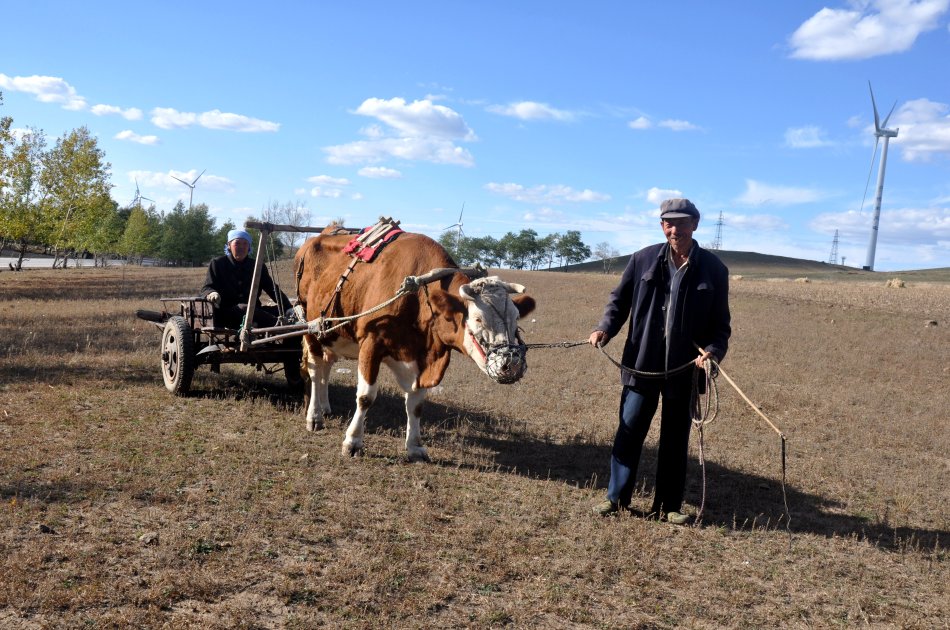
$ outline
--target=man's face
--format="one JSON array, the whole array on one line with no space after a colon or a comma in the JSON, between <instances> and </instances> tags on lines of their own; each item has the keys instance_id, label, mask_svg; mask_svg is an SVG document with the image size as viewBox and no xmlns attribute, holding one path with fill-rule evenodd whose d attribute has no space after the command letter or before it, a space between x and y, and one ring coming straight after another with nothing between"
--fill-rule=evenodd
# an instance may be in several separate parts
<instances>
[{"instance_id":1,"label":"man's face","mask_svg":"<svg viewBox=\"0 0 950 630\"><path fill-rule=\"evenodd\" d=\"M666 240L675 251L685 253L693 243L693 233L699 225L699 219L695 219L688 217L683 217L678 219L660 219L660 225L663 229L663 235L666 236Z\"/></svg>"},{"instance_id":2,"label":"man's face","mask_svg":"<svg viewBox=\"0 0 950 630\"><path fill-rule=\"evenodd\" d=\"M247 241L242 238L237 238L229 242L229 246L232 257L239 262L244 260L248 256L250 245Z\"/></svg>"}]
</instances>

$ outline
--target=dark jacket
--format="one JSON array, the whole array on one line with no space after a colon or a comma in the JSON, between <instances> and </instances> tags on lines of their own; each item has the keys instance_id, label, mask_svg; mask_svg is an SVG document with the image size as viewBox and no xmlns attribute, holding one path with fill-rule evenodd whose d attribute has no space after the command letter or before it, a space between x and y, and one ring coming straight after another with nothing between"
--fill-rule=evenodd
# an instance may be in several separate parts
<instances>
[{"instance_id":1,"label":"dark jacket","mask_svg":"<svg viewBox=\"0 0 950 630\"><path fill-rule=\"evenodd\" d=\"M619 332L628 318L630 322L622 356L623 365L639 371L660 372L676 368L699 356L695 344L712 353L719 362L726 356L731 331L728 297L728 270L718 257L694 244L689 256L689 264L680 285L678 299L669 301L677 305L671 328L669 357L664 336L666 295L670 285L670 272L667 260L669 244L662 243L644 248L632 255L618 285L613 291L597 329L604 331L610 340ZM637 378L622 371L622 384L634 386Z\"/></svg>"},{"instance_id":2,"label":"dark jacket","mask_svg":"<svg viewBox=\"0 0 950 630\"><path fill-rule=\"evenodd\" d=\"M202 297L206 296L213 291L217 291L221 297L220 309L225 310L249 302L252 281L255 264L255 260L249 256L239 263L227 255L223 255L213 259L210 263L207 271L205 283L201 291ZM260 289L273 299L280 307L280 313L291 307L289 300L283 293L277 291L265 265L261 267ZM261 306L258 298L255 308Z\"/></svg>"}]
</instances>

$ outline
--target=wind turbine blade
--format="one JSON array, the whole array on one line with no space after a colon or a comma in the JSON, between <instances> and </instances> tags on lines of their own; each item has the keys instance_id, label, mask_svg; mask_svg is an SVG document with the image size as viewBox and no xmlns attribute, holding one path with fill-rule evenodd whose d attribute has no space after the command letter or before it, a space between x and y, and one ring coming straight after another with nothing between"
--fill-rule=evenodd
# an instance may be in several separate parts
<instances>
[{"instance_id":1,"label":"wind turbine blade","mask_svg":"<svg viewBox=\"0 0 950 630\"><path fill-rule=\"evenodd\" d=\"M462 217L464 212L465 202L463 202L458 221L457 225L461 225L462 223Z\"/></svg>"},{"instance_id":2,"label":"wind turbine blade","mask_svg":"<svg viewBox=\"0 0 950 630\"><path fill-rule=\"evenodd\" d=\"M897 101L896 100L890 111L885 118L882 124L882 128L886 128L887 126L888 121L891 115L896 107L897 103Z\"/></svg>"},{"instance_id":3,"label":"wind turbine blade","mask_svg":"<svg viewBox=\"0 0 950 630\"><path fill-rule=\"evenodd\" d=\"M175 176L169 175L169 176L186 185L187 186L192 187L192 184L190 184L187 182Z\"/></svg>"},{"instance_id":4,"label":"wind turbine blade","mask_svg":"<svg viewBox=\"0 0 950 630\"><path fill-rule=\"evenodd\" d=\"M880 127L878 112L872 90L870 80L869 83L869 90L871 97L874 116L875 132L880 133L881 125Z\"/></svg>"},{"instance_id":5,"label":"wind turbine blade","mask_svg":"<svg viewBox=\"0 0 950 630\"><path fill-rule=\"evenodd\" d=\"M193 187L200 178L206 171L206 169L204 169L193 181L191 185Z\"/></svg>"}]
</instances>

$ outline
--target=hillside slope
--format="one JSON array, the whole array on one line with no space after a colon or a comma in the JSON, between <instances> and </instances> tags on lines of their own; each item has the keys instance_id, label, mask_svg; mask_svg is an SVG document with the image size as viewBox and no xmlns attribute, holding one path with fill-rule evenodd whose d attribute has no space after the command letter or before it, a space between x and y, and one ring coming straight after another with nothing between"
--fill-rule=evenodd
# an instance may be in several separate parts
<instances>
[{"instance_id":1,"label":"hillside slope","mask_svg":"<svg viewBox=\"0 0 950 630\"><path fill-rule=\"evenodd\" d=\"M899 277L919 281L950 282L950 268L892 272L866 271L854 267L828 264L823 262L749 252L720 250L714 253L729 267L730 274L761 278L808 277L812 279L847 279L876 281L884 278ZM592 273L603 273L605 269L605 261L595 261L561 267L557 271ZM608 273L620 274L630 259L630 254L613 258L608 260Z\"/></svg>"}]
</instances>

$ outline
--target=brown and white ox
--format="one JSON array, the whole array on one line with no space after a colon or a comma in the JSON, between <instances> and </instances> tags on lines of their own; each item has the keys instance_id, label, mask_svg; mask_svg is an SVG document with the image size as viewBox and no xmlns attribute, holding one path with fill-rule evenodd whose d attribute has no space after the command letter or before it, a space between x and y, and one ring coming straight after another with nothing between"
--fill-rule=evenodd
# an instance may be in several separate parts
<instances>
[{"instance_id":1,"label":"brown and white ox","mask_svg":"<svg viewBox=\"0 0 950 630\"><path fill-rule=\"evenodd\" d=\"M401 298L377 312L359 318L319 339L311 334L304 335L304 356L312 387L305 421L309 431L323 428L323 416L331 412L328 397L328 380L333 362L339 357L358 360L358 381L355 411L342 444L343 455L361 454L366 416L377 395L380 364L388 366L405 394L407 421L406 446L409 460L429 460L420 437L420 414L427 391L441 382L454 350L470 357L481 370L500 383L516 382L526 372L525 347L519 335L518 319L535 309L535 299L523 294L525 287L492 277L473 280L458 271ZM383 248L373 263L358 263L334 297L334 290L352 259L342 251L353 236L345 234L332 236L332 224L317 237L307 240L296 255L296 263L299 275L298 302L305 307L307 320L355 315L371 309L394 297L407 276L421 276L434 269L458 267L438 243L423 235L405 232Z\"/></svg>"}]
</instances>

